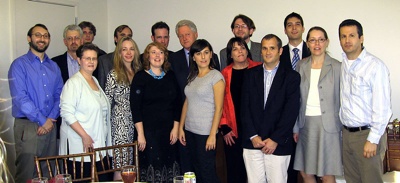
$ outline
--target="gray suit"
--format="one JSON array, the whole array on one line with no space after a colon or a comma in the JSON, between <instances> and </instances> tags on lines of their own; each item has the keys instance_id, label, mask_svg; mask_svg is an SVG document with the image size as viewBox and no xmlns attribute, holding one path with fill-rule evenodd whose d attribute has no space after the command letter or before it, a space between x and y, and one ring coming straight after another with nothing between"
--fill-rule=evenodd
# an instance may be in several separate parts
<instances>
[{"instance_id":1,"label":"gray suit","mask_svg":"<svg viewBox=\"0 0 400 183\"><path fill-rule=\"evenodd\" d=\"M261 44L256 42L250 41L251 43L251 47L250 51L252 58L253 61L262 62L261 53ZM220 55L221 72L227 65L227 54L226 52L227 48L225 48L220 51Z\"/></svg>"},{"instance_id":2,"label":"gray suit","mask_svg":"<svg viewBox=\"0 0 400 183\"><path fill-rule=\"evenodd\" d=\"M337 132L341 131L342 125L339 118L339 110L340 106L339 93L339 86L341 67L341 62L340 62L326 54L319 78L318 86L319 92L320 104L323 126L326 132ZM308 57L298 62L296 69L301 76L300 91L300 110L298 118L293 130L294 133L298 133L300 128L304 127L305 121L305 115L308 96L309 93L311 69L311 57Z\"/></svg>"},{"instance_id":3,"label":"gray suit","mask_svg":"<svg viewBox=\"0 0 400 183\"><path fill-rule=\"evenodd\" d=\"M97 65L98 74L97 78L102 89L105 91L105 85L108 73L113 69L113 66L114 52L104 55L100 56L98 60L98 67Z\"/></svg>"}]
</instances>

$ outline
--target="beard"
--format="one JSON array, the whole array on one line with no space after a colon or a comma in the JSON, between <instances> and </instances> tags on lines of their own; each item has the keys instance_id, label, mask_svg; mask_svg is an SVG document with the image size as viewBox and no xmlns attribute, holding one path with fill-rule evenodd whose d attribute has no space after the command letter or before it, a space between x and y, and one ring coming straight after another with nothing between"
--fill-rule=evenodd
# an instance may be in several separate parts
<instances>
[{"instance_id":1,"label":"beard","mask_svg":"<svg viewBox=\"0 0 400 183\"><path fill-rule=\"evenodd\" d=\"M29 46L32 48L36 51L40 53L42 53L46 51L49 45L48 43L47 46L45 42L38 41L40 42L37 43L43 43L46 45L42 48L38 48L40 47L35 43L34 44L31 40L31 42L29 42Z\"/></svg>"}]
</instances>

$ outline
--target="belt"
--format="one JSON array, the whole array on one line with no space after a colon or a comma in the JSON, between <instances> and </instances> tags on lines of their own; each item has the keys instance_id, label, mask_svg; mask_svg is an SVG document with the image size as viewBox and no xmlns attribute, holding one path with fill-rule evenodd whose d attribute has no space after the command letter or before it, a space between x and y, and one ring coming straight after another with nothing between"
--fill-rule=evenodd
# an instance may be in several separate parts
<instances>
[{"instance_id":1,"label":"belt","mask_svg":"<svg viewBox=\"0 0 400 183\"><path fill-rule=\"evenodd\" d=\"M29 119L26 117L15 117L18 119Z\"/></svg>"},{"instance_id":2,"label":"belt","mask_svg":"<svg viewBox=\"0 0 400 183\"><path fill-rule=\"evenodd\" d=\"M356 132L364 130L370 129L370 126L366 125L367 126L355 127L348 127L344 125L343 124L344 129L348 130L350 132Z\"/></svg>"}]
</instances>

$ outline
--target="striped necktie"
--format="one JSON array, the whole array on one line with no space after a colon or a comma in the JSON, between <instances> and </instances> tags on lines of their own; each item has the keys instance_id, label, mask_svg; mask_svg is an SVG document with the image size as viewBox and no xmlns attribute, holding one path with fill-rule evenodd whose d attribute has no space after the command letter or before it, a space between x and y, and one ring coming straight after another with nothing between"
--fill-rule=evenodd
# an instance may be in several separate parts
<instances>
[{"instance_id":1,"label":"striped necktie","mask_svg":"<svg viewBox=\"0 0 400 183\"><path fill-rule=\"evenodd\" d=\"M300 59L299 54L298 55L299 49L298 48L294 48L292 51L294 52L294 55L292 61L292 67L294 71L296 68L297 63Z\"/></svg>"}]
</instances>

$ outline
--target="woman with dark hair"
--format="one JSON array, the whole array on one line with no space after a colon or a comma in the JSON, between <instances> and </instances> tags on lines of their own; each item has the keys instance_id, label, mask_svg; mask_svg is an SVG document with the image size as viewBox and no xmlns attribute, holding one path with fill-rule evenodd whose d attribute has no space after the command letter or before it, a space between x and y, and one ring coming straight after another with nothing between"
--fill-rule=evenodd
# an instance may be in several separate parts
<instances>
[{"instance_id":1,"label":"woman with dark hair","mask_svg":"<svg viewBox=\"0 0 400 183\"><path fill-rule=\"evenodd\" d=\"M139 147L139 151L140 174L141 182L172 182L174 176L179 175L179 165L176 160L177 156L177 149L176 142L178 139L178 129L181 106L180 91L173 71L169 70L170 66L168 60L168 50L160 43L152 42L145 48L144 55L143 66L144 70L137 72L132 82L130 97L130 104L132 112L132 116L137 132L137 136Z\"/></svg>"},{"instance_id":2,"label":"woman with dark hair","mask_svg":"<svg viewBox=\"0 0 400 183\"><path fill-rule=\"evenodd\" d=\"M221 132L224 138L224 147L227 166L227 174L228 182L233 183L242 183L247 181L247 176L243 158L243 152L241 131L242 127L240 121L241 117L240 113L242 85L243 81L243 75L246 70L255 66L262 64L262 62L255 62L251 60L251 55L247 45L243 39L236 37L230 39L227 45L227 56L228 66L222 70L222 74L224 77L226 84L225 88L224 105L220 125Z\"/></svg>"},{"instance_id":3,"label":"woman with dark hair","mask_svg":"<svg viewBox=\"0 0 400 183\"><path fill-rule=\"evenodd\" d=\"M315 175L322 178L322 182L332 183L335 182L335 175L343 175L341 148L341 133L342 125L339 118L339 109L340 105L339 94L339 81L340 77L341 63L328 55L326 50L329 44L328 36L325 30L320 27L313 27L308 31L307 38L307 45L311 52L311 56L300 61L297 65L296 69L301 76L300 91L300 109L298 119L294 127L294 138L297 143L296 154L294 164L294 169L299 170L303 178L305 183L316 183Z\"/></svg>"},{"instance_id":4,"label":"woman with dark hair","mask_svg":"<svg viewBox=\"0 0 400 183\"><path fill-rule=\"evenodd\" d=\"M109 146L111 145L110 109L110 105L106 96L99 84L96 78L92 75L97 66L98 47L89 43L87 43L80 46L77 50L77 54L80 70L70 78L68 79L63 88L60 98L60 112L62 119L62 124L60 128L60 155L75 154L89 152L95 148ZM68 161L68 172L74 172L71 168L76 167L76 172L80 172L80 162L75 162L74 167L72 161ZM85 176L90 176L90 159L85 157L84 162L88 164L84 170ZM96 159L97 168L101 169L100 159ZM108 177L98 177L103 181L110 180ZM73 179L80 178L78 177L73 177Z\"/></svg>"},{"instance_id":5,"label":"woman with dark hair","mask_svg":"<svg viewBox=\"0 0 400 183\"><path fill-rule=\"evenodd\" d=\"M223 77L220 72L214 69L215 64L212 58L213 51L211 45L205 39L199 39L194 42L190 49L190 57L192 58L190 62L190 70L187 83L185 90L186 99L183 105L181 119L179 127L179 139L182 145L188 146L190 156L193 161L194 170L198 183L214 183L219 182L216 172L216 135L218 130L218 126L221 118L225 85Z\"/></svg>"},{"instance_id":6,"label":"woman with dark hair","mask_svg":"<svg viewBox=\"0 0 400 183\"><path fill-rule=\"evenodd\" d=\"M114 67L107 76L107 79L105 89L105 93L111 105L111 127L112 145L120 145L134 142L134 125L132 119L132 114L130 108L130 87L134 76L141 68L141 64L139 61L139 51L137 45L133 39L129 37L124 37L118 41L114 54ZM128 156L132 157L134 155L127 153L126 149L122 149L123 153L116 149L116 157L114 157L116 161L116 168L120 168L125 165L130 165L134 162L127 162ZM114 174L114 180L121 180L121 172L117 170ZM119 163L122 162L122 165Z\"/></svg>"}]
</instances>

